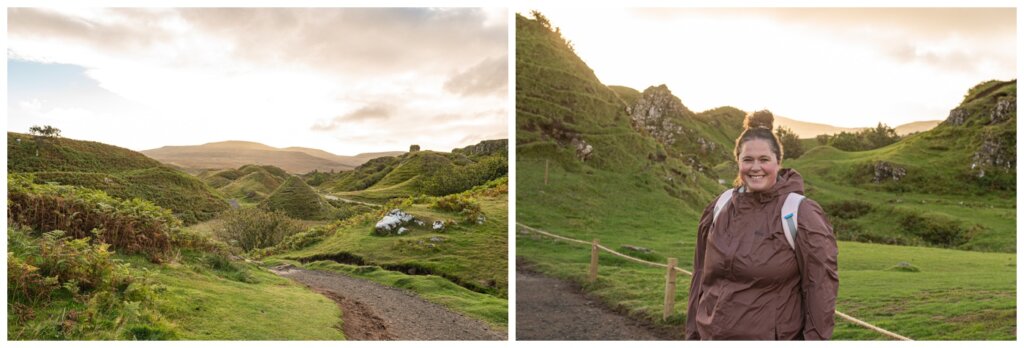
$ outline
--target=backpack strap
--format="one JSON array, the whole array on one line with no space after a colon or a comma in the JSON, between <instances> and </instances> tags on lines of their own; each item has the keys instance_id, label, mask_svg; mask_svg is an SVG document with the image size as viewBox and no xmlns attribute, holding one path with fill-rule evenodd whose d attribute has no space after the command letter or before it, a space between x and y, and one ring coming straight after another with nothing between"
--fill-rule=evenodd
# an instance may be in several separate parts
<instances>
[{"instance_id":1,"label":"backpack strap","mask_svg":"<svg viewBox=\"0 0 1024 348\"><path fill-rule=\"evenodd\" d=\"M721 194L717 199L713 213L713 219L712 226L716 222L720 212L727 206L730 201L733 194L734 190L730 188Z\"/></svg>"},{"instance_id":2,"label":"backpack strap","mask_svg":"<svg viewBox=\"0 0 1024 348\"><path fill-rule=\"evenodd\" d=\"M795 241L798 231L797 225L798 217L798 212L800 204L805 198L804 196L796 193L789 193L784 203L780 214L786 239L790 246L795 250Z\"/></svg>"}]
</instances>

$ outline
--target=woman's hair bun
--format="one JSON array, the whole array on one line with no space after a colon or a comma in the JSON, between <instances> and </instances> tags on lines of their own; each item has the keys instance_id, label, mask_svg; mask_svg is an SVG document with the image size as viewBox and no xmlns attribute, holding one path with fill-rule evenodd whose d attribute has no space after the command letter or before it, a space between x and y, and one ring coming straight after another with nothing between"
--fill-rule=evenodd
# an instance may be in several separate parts
<instances>
[{"instance_id":1,"label":"woman's hair bun","mask_svg":"<svg viewBox=\"0 0 1024 348\"><path fill-rule=\"evenodd\" d=\"M773 128L774 116L770 111L766 110L760 110L747 115L744 121L744 128L748 129L761 128L772 130Z\"/></svg>"}]
</instances>

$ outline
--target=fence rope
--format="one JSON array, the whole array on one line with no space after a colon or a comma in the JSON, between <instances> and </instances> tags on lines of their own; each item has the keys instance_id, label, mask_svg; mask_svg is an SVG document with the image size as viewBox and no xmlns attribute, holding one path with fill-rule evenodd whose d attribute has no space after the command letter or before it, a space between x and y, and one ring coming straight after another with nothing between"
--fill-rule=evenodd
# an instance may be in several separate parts
<instances>
[{"instance_id":1,"label":"fence rope","mask_svg":"<svg viewBox=\"0 0 1024 348\"><path fill-rule=\"evenodd\" d=\"M839 317L858 325L898 340L911 341L912 339L881 328L836 310L835 313ZM532 227L517 222L517 225L524 230L557 239L580 244L591 245L592 242L574 239L558 235ZM602 245L597 244L598 248L614 255L625 258L629 260L653 267L663 268L667 268L668 264L661 264L640 259L614 251ZM692 277L692 272L675 266L676 270L687 274Z\"/></svg>"}]
</instances>

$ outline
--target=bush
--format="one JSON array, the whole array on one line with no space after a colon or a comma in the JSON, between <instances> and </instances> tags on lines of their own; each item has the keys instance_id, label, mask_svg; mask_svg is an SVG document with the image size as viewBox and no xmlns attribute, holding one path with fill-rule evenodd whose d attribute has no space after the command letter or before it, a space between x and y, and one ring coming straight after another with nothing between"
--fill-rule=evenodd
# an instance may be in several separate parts
<instances>
[{"instance_id":1,"label":"bush","mask_svg":"<svg viewBox=\"0 0 1024 348\"><path fill-rule=\"evenodd\" d=\"M260 248L266 248L278 244L286 237L299 232L302 228L298 221L293 220L280 211L266 211L256 208L241 208L228 210L221 215L219 225L214 228L214 235L219 239L229 244L240 248L245 251L249 251Z\"/></svg>"},{"instance_id":2,"label":"bush","mask_svg":"<svg viewBox=\"0 0 1024 348\"><path fill-rule=\"evenodd\" d=\"M479 204L476 200L464 194L455 194L439 198L431 206L431 208L458 213L465 217L465 221L472 223L476 222L483 217L483 213Z\"/></svg>"},{"instance_id":3,"label":"bush","mask_svg":"<svg viewBox=\"0 0 1024 348\"><path fill-rule=\"evenodd\" d=\"M795 159L800 157L805 152L797 134L787 127L779 126L776 130L776 134L779 138L784 151L783 156L786 159Z\"/></svg>"},{"instance_id":4,"label":"bush","mask_svg":"<svg viewBox=\"0 0 1024 348\"><path fill-rule=\"evenodd\" d=\"M858 218L869 213L873 210L873 206L867 202L859 200L842 200L840 201L824 204L824 208L827 214L831 217L841 219L853 219Z\"/></svg>"},{"instance_id":5,"label":"bush","mask_svg":"<svg viewBox=\"0 0 1024 348\"><path fill-rule=\"evenodd\" d=\"M966 229L956 220L938 215L932 214L923 214L912 212L904 215L901 221L901 226L906 232L919 237L927 243L938 246L953 247L961 245L969 241L976 232L976 228Z\"/></svg>"},{"instance_id":6,"label":"bush","mask_svg":"<svg viewBox=\"0 0 1024 348\"><path fill-rule=\"evenodd\" d=\"M10 174L8 178L8 222L29 227L37 231L61 230L74 239L89 238L94 242L105 243L120 251L146 254L153 262L160 262L169 255L171 250L170 237L171 230L180 226L180 222L169 210L137 198L125 200L114 198L101 191L70 186L33 184L31 175Z\"/></svg>"}]
</instances>

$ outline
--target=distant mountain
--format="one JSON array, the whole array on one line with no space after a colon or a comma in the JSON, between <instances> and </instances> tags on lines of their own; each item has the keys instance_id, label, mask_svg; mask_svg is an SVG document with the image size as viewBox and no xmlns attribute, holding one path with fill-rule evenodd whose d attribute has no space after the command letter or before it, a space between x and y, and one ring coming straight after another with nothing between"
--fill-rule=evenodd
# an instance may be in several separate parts
<instances>
[{"instance_id":1,"label":"distant mountain","mask_svg":"<svg viewBox=\"0 0 1024 348\"><path fill-rule=\"evenodd\" d=\"M776 126L784 126L791 129L801 138L812 138L822 134L833 134L841 132L855 132L869 128L867 127L856 127L852 128L846 127L840 127L817 123L800 121L776 115L775 120ZM898 135L902 136L912 133L926 131L931 129L938 125L941 121L936 120L932 121L922 121L912 122L894 127Z\"/></svg>"},{"instance_id":2,"label":"distant mountain","mask_svg":"<svg viewBox=\"0 0 1024 348\"><path fill-rule=\"evenodd\" d=\"M224 141L191 146L165 146L160 148L140 151L144 154L156 160L188 170L201 169L234 169L247 164L268 165L279 167L291 173L305 173L313 171L342 171L351 170L370 159L383 156L400 154L404 152L392 152L368 154L361 154L354 156L341 156L317 149L299 147L277 148L260 143L243 141Z\"/></svg>"}]
</instances>

